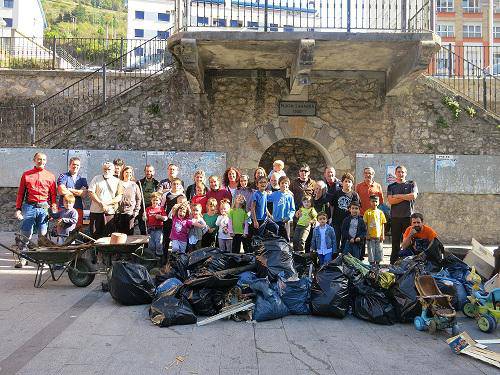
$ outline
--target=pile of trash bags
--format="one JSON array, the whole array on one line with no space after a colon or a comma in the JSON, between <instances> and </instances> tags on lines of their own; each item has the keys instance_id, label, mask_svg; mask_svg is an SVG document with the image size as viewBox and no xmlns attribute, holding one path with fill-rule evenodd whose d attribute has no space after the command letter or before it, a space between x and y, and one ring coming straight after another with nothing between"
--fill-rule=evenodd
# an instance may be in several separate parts
<instances>
[{"instance_id":1,"label":"pile of trash bags","mask_svg":"<svg viewBox=\"0 0 500 375\"><path fill-rule=\"evenodd\" d=\"M328 263L318 268L314 254L296 254L285 240L270 233L262 237L254 237L252 245L255 254L236 254L224 253L214 247L197 250L188 254L175 254L170 257L166 271L152 279L145 267L138 264L123 262L114 263L109 281L110 293L115 300L123 305L152 304L149 311L151 321L160 327L196 323L199 316L213 316L241 301L254 301L252 313L246 318L261 321L276 319L292 314L325 316L342 319L350 314L360 319L383 325L390 325L400 322L412 322L415 317L422 314L414 279L419 275L431 274L436 280L442 292L453 296L453 304L456 309L461 309L471 291L472 283L467 281L470 271L467 265L451 254L445 254L439 243L432 253L405 258L395 266L372 267L349 255L339 255Z\"/></svg>"}]
</instances>

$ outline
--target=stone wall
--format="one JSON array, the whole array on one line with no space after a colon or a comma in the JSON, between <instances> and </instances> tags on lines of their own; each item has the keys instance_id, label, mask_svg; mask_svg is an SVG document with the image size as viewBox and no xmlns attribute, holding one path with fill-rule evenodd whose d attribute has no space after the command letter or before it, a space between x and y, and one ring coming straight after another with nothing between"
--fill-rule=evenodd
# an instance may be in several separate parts
<instances>
[{"instance_id":1,"label":"stone wall","mask_svg":"<svg viewBox=\"0 0 500 375\"><path fill-rule=\"evenodd\" d=\"M229 165L239 166L243 171L251 174L265 152L280 140L286 142L291 138L307 141L315 147L326 163L334 165L338 174L355 169L355 153L435 153L500 155L500 131L497 127L498 121L477 107L477 116L472 119L464 114L455 122L447 107L442 102L443 96L451 94L425 78L410 83L385 97L382 83L373 78L345 78L315 79L308 93L309 99L317 102L317 117L280 117L277 113L278 101L289 96L287 78L271 72L256 71L232 76L218 74L205 76L206 95L195 95L190 92L185 76L181 71L174 70L161 76L152 78L119 99L111 102L104 110L93 112L78 122L54 135L44 146L70 148L96 148L226 152ZM500 221L500 210L490 210L486 216L483 209L497 207L500 201L500 195L422 194L416 205L425 213L427 221L437 228L446 242L469 243L472 236L485 243L495 243L498 239L497 231L491 225ZM461 218L464 225L458 224L456 212L464 212ZM462 106L471 104L461 100ZM483 207L479 202L487 202Z\"/></svg>"}]
</instances>

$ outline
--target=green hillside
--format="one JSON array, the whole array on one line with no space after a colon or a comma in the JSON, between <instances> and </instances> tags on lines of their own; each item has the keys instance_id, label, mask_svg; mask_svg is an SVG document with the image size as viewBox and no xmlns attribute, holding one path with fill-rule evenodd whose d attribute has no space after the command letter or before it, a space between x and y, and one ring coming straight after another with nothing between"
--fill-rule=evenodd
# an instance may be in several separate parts
<instances>
[{"instance_id":1,"label":"green hillside","mask_svg":"<svg viewBox=\"0 0 500 375\"><path fill-rule=\"evenodd\" d=\"M127 17L126 0L42 0L42 2L48 23L48 27L45 32L46 37L101 37L115 38L126 37Z\"/></svg>"}]
</instances>

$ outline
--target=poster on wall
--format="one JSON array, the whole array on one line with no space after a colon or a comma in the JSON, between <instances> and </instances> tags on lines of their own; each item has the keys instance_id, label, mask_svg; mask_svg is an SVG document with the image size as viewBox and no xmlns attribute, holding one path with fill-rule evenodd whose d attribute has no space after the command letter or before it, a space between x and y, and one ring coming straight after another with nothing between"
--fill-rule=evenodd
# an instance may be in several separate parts
<instances>
[{"instance_id":1,"label":"poster on wall","mask_svg":"<svg viewBox=\"0 0 500 375\"><path fill-rule=\"evenodd\" d=\"M396 173L395 175L396 169L396 165L386 165L386 184L388 185L393 183L396 182Z\"/></svg>"}]
</instances>

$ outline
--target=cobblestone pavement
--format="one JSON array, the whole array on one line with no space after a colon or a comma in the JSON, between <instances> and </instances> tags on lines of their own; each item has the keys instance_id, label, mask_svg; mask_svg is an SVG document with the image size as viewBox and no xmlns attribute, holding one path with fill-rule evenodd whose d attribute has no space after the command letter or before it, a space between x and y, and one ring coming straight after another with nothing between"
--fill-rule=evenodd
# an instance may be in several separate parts
<instances>
[{"instance_id":1,"label":"cobblestone pavement","mask_svg":"<svg viewBox=\"0 0 500 375\"><path fill-rule=\"evenodd\" d=\"M445 342L447 334L443 332L435 335L416 331L412 325L381 326L362 321L350 316L342 320L307 316L291 316L269 322L255 323L220 321L201 327L192 325L161 328L152 325L148 318L148 306L121 306L114 302L108 293L102 293L98 279L88 288L75 288L65 275L59 282L49 282L41 289L33 288L34 268L14 269L12 255L2 249L0 255L0 374L175 374L401 374L498 374L498 369L467 357L452 354ZM466 330L475 338L499 338L500 330L490 335L481 333L472 321L461 316L459 322L461 330ZM0 237L2 243L12 241L12 235L3 233ZM491 349L500 351L500 345L491 345Z\"/></svg>"}]
</instances>

